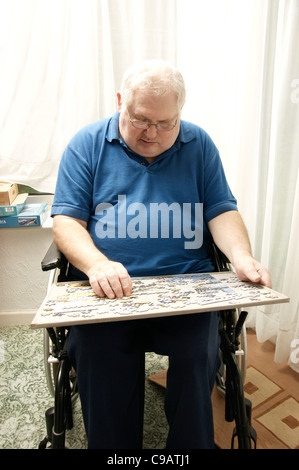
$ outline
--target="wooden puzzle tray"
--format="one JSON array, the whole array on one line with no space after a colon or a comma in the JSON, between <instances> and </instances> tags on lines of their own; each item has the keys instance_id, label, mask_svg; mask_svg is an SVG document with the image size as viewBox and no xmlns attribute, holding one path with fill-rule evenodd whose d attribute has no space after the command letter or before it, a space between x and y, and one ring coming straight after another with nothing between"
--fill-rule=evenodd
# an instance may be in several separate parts
<instances>
[{"instance_id":1,"label":"wooden puzzle tray","mask_svg":"<svg viewBox=\"0 0 299 470\"><path fill-rule=\"evenodd\" d=\"M30 327L35 328L116 321L187 314L271 304L289 302L289 297L263 286L249 282L240 281L233 272L214 273L208 273L132 278L133 291L131 296L118 299L99 298L93 291L88 281L78 281L53 284Z\"/></svg>"}]
</instances>

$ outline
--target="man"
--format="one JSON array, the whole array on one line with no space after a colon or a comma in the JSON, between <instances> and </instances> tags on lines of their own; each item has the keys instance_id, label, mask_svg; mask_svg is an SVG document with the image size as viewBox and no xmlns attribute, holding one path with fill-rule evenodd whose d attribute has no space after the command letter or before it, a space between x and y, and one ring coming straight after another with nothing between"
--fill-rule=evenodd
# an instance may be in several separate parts
<instances>
[{"instance_id":1,"label":"man","mask_svg":"<svg viewBox=\"0 0 299 470\"><path fill-rule=\"evenodd\" d=\"M201 128L179 119L185 98L184 80L177 69L162 61L149 61L130 68L124 76L121 92L117 92L118 112L110 118L91 124L76 134L65 151L61 162L52 212L54 219L54 241L73 266L72 275L78 278L88 278L93 289L100 297L119 298L132 294L132 276L175 274L191 272L213 271L213 267L209 256L209 248L212 238L233 264L240 279L259 282L270 287L270 277L267 269L253 258L246 230L237 209L236 201L228 187L217 149L208 135ZM211 394L218 365L218 351L219 345L217 312L208 312L199 314L144 320L117 322L72 327L69 342L69 355L76 370L89 448L139 448L142 444L142 434L144 387L144 350L148 348L160 354L169 355L165 409L170 428L167 443L167 448L212 448L214 444Z\"/></svg>"}]
</instances>

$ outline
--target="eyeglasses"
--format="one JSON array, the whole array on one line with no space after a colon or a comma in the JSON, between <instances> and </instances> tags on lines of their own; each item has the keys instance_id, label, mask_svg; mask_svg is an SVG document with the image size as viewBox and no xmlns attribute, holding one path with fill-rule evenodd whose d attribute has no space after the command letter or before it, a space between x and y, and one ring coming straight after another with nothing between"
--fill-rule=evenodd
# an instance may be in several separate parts
<instances>
[{"instance_id":1,"label":"eyeglasses","mask_svg":"<svg viewBox=\"0 0 299 470\"><path fill-rule=\"evenodd\" d=\"M177 120L173 123L165 122L161 122L156 124L145 121L131 119L129 112L127 110L129 118L129 119L133 127L135 128L147 130L148 129L152 126L156 126L157 131L166 132L171 131L177 124Z\"/></svg>"}]
</instances>

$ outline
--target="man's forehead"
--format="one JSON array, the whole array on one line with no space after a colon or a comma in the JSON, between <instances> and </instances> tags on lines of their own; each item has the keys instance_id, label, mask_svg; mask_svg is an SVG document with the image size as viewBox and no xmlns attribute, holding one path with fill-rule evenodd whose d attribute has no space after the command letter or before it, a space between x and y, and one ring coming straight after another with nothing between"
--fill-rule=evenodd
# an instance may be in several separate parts
<instances>
[{"instance_id":1,"label":"man's forehead","mask_svg":"<svg viewBox=\"0 0 299 470\"><path fill-rule=\"evenodd\" d=\"M162 115L155 114L157 118L154 120L158 122L172 121L176 119L178 114L177 112L174 114L168 114L164 116L164 114ZM138 120L149 121L151 121L153 116L148 114L139 113L138 111L134 111L131 113L134 118Z\"/></svg>"},{"instance_id":2,"label":"man's forehead","mask_svg":"<svg viewBox=\"0 0 299 470\"><path fill-rule=\"evenodd\" d=\"M178 113L177 104L177 96L173 93L169 93L161 95L156 95L152 93L147 93L139 91L133 95L133 99L128 108L129 112L131 112L135 117L139 119L150 120L154 117L162 121L171 119L177 117Z\"/></svg>"}]
</instances>

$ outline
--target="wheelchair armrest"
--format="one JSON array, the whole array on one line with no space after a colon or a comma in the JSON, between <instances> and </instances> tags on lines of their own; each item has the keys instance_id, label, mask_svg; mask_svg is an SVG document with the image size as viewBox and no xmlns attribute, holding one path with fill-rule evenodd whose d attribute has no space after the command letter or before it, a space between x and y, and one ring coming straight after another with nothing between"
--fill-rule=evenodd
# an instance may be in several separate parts
<instances>
[{"instance_id":1,"label":"wheelchair armrest","mask_svg":"<svg viewBox=\"0 0 299 470\"><path fill-rule=\"evenodd\" d=\"M65 257L58 249L55 243L53 242L50 246L48 250L41 263L42 270L45 271L51 270L57 268L61 269L67 262L66 258Z\"/></svg>"},{"instance_id":2,"label":"wheelchair armrest","mask_svg":"<svg viewBox=\"0 0 299 470\"><path fill-rule=\"evenodd\" d=\"M210 247L210 252L213 263L215 268L218 272L223 272L228 271L231 269L229 267L230 263L229 259L225 256L223 252L219 249L215 243L212 243Z\"/></svg>"}]
</instances>

